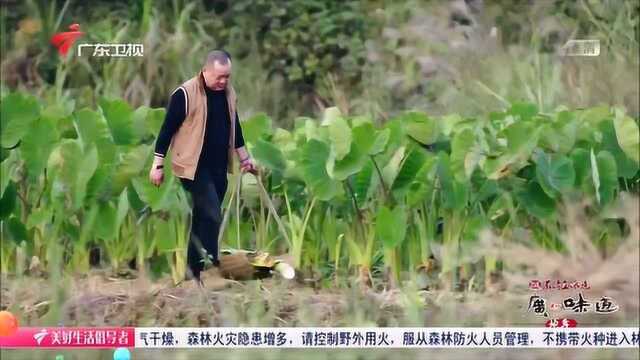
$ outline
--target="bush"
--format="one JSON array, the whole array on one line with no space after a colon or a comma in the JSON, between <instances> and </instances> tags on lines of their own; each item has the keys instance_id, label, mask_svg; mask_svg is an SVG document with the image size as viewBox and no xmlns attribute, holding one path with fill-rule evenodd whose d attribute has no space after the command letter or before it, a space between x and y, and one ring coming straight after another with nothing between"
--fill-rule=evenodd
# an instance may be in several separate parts
<instances>
[{"instance_id":1,"label":"bush","mask_svg":"<svg viewBox=\"0 0 640 360\"><path fill-rule=\"evenodd\" d=\"M276 74L283 76L288 83L300 89L312 89L315 83L325 74L336 71L342 79L350 81L359 80L366 57L364 42L372 23L367 17L361 1L354 0L342 1L337 0L323 1L294 0L285 2L260 0L238 0L227 6L217 6L214 10L222 15L223 21L218 24L225 27L216 32L216 37L220 43L233 47L242 58L254 51L258 52L262 63L270 77Z\"/></svg>"}]
</instances>

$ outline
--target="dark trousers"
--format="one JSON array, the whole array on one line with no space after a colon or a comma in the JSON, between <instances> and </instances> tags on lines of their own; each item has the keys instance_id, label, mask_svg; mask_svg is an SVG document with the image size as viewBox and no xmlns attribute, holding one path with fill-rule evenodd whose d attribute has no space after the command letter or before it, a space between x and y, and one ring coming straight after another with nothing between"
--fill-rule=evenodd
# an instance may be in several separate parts
<instances>
[{"instance_id":1,"label":"dark trousers","mask_svg":"<svg viewBox=\"0 0 640 360\"><path fill-rule=\"evenodd\" d=\"M203 254L206 254L215 266L219 265L218 258L218 244L217 240L222 220L221 206L227 189L227 180L226 173L219 173L206 168L198 168L195 175L194 180L184 179L180 179L185 190L190 193L192 208L192 216L190 236L187 255L187 263L194 276L198 279L205 264ZM197 249L201 245L204 249Z\"/></svg>"}]
</instances>

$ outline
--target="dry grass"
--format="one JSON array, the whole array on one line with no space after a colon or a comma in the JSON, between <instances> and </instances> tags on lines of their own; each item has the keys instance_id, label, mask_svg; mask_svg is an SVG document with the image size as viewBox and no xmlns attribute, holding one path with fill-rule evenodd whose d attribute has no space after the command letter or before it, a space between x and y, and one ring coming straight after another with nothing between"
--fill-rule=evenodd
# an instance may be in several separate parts
<instances>
[{"instance_id":1,"label":"dry grass","mask_svg":"<svg viewBox=\"0 0 640 360\"><path fill-rule=\"evenodd\" d=\"M508 264L504 276L510 293L523 293L523 286L527 286L530 279L551 279L587 281L591 288L583 292L584 297L596 300L605 295L612 298L620 305L620 312L614 316L628 326L637 325L640 318L639 314L640 274L640 217L638 208L639 198L622 192L619 202L608 208L600 216L588 216L588 209L593 205L588 203L570 204L564 208L563 222L567 230L563 238L568 253L551 252L499 238L491 234L485 234L484 241L491 254L498 256ZM615 218L624 219L629 229L629 234L621 241L610 255L606 255L594 245L593 235L604 218ZM549 300L558 302L569 294L576 297L576 290L558 291L545 293ZM585 316L586 322L595 325L609 323L612 319L608 316Z\"/></svg>"},{"instance_id":2,"label":"dry grass","mask_svg":"<svg viewBox=\"0 0 640 360\"><path fill-rule=\"evenodd\" d=\"M143 274L132 280L111 278L104 272L95 271L86 277L66 281L55 288L49 280L38 278L2 278L1 307L19 314L21 325L108 326L449 326L541 326L546 319L527 311L528 299L531 294L527 286L530 279L588 280L592 288L583 292L584 297L594 300L604 295L611 297L620 305L620 311L609 315L583 314L574 316L580 326L637 326L639 321L639 264L640 254L638 198L622 194L619 201L599 215L588 216L589 203L567 205L563 210L564 239L568 252L562 253L550 252L486 234L482 240L487 246L484 253L497 256L505 261L503 285L482 293L475 291L419 291L409 282L397 289L380 291L353 286L331 289L315 289L297 282L289 282L276 278L244 282L224 280L214 271L209 271L204 278L205 288L199 288L189 281L173 287L169 278L153 282ZM603 217L625 219L629 230L627 235L608 256L593 245L592 236ZM625 351L598 351L577 353L565 350L517 352L517 357L527 359L627 359L637 358L637 353ZM393 357L442 359L470 358L468 352L402 351ZM273 351L271 355L258 352L238 352L230 358L282 358L285 353ZM575 289L543 293L549 301L560 302L563 296L577 296ZM385 359L388 352L347 352L339 352L347 358L369 358L376 354ZM473 354L491 359L511 359L516 353L504 352L478 352ZM135 353L135 359L151 358L152 351ZM174 353L171 358L192 358L190 353ZM55 294L63 289L63 304L57 304ZM6 352L7 358L20 358L20 352ZM94 352L96 358L106 358L106 353Z\"/></svg>"}]
</instances>

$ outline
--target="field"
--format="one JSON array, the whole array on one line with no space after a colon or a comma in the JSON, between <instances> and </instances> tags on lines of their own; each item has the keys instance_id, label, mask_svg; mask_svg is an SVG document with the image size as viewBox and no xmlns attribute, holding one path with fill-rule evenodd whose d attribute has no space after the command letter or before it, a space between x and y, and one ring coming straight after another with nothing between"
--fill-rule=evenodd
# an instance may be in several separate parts
<instances>
[{"instance_id":1,"label":"field","mask_svg":"<svg viewBox=\"0 0 640 360\"><path fill-rule=\"evenodd\" d=\"M348 1L341 8L339 2L294 1L285 11L269 2L207 3L175 1L170 5L148 1L98 2L95 9L30 0L1 15L3 35L0 153L0 308L18 314L21 326L540 326L548 319L530 309L531 280L588 282L590 289L545 292L549 303L582 294L594 303L606 295L620 308L612 314L566 312L552 317L574 317L580 326L637 326L640 320L640 212L640 142L638 94L638 15L633 2L568 5L519 5L496 1L476 10L475 1L428 4ZM155 140L164 119L167 96L174 87L197 71L206 51L223 45L234 54L234 84L241 95L240 116L246 146L260 168L258 176L232 174L223 207L226 215L221 248L261 250L282 258L296 268L296 279L225 280L213 268L206 272L204 289L184 280L190 219L189 198L167 165L164 183L158 189L148 181ZM61 56L48 43L51 34L82 15L88 42L139 42L145 45L145 57L125 59ZM602 54L597 57L563 57L558 38L570 35L601 38ZM531 352L518 352L522 358L633 359L633 352ZM468 352L393 352L399 358L468 358ZM306 353L311 358L388 358L385 352ZM297 358L296 351L223 354L231 358ZM147 351L134 354L134 358L188 358L186 353L163 354ZM483 358L512 358L511 352L473 353ZM34 358L29 354L3 350L10 358ZM321 34L312 47L305 32ZM109 359L110 353L93 352L88 356ZM65 358L83 358L81 353L65 353Z\"/></svg>"}]
</instances>

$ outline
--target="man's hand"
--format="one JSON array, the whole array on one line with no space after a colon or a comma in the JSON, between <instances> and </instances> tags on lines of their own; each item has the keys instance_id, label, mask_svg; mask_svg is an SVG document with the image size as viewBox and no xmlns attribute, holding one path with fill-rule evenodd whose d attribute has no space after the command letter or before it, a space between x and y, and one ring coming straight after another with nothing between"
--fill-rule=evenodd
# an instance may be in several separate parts
<instances>
[{"instance_id":1,"label":"man's hand","mask_svg":"<svg viewBox=\"0 0 640 360\"><path fill-rule=\"evenodd\" d=\"M257 175L258 171L257 167L255 165L252 160L250 155L244 146L240 146L242 147L236 148L236 153L240 162L240 168L243 174L247 172Z\"/></svg>"},{"instance_id":2,"label":"man's hand","mask_svg":"<svg viewBox=\"0 0 640 360\"><path fill-rule=\"evenodd\" d=\"M251 173L255 175L258 173L257 168L250 157L248 157L242 161L241 160L240 166L242 173L250 172Z\"/></svg>"},{"instance_id":3,"label":"man's hand","mask_svg":"<svg viewBox=\"0 0 640 360\"><path fill-rule=\"evenodd\" d=\"M150 171L149 174L149 178L152 184L159 187L162 183L164 178L164 172L162 167L163 165L163 161L164 159L159 157L155 157Z\"/></svg>"}]
</instances>

